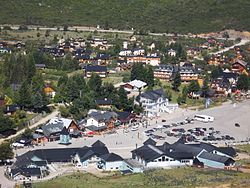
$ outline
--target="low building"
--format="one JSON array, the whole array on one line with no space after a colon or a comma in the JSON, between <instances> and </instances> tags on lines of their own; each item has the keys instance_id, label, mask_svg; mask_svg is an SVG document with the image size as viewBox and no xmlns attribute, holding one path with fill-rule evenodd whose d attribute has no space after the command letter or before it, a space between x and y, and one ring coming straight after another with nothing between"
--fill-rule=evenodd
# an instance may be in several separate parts
<instances>
[{"instance_id":1,"label":"low building","mask_svg":"<svg viewBox=\"0 0 250 188\"><path fill-rule=\"evenodd\" d=\"M235 163L235 162L232 158L215 154L207 152L202 152L201 154L197 156L197 159L204 164L204 166L215 168L225 169L229 168L234 167Z\"/></svg>"},{"instance_id":2,"label":"low building","mask_svg":"<svg viewBox=\"0 0 250 188\"><path fill-rule=\"evenodd\" d=\"M105 78L107 75L107 67L105 66L100 66L98 65L94 66L88 65L90 66L85 66L85 77L90 78L92 74L96 74L100 76L101 78Z\"/></svg>"},{"instance_id":3,"label":"low building","mask_svg":"<svg viewBox=\"0 0 250 188\"><path fill-rule=\"evenodd\" d=\"M106 109L110 109L112 107L113 101L111 99L105 98L103 99L96 99L95 102L99 108Z\"/></svg>"},{"instance_id":4,"label":"low building","mask_svg":"<svg viewBox=\"0 0 250 188\"><path fill-rule=\"evenodd\" d=\"M237 61L236 59L232 65L232 71L236 73L242 73L242 72L247 70L247 62L246 62L242 60L237 59Z\"/></svg>"},{"instance_id":5,"label":"low building","mask_svg":"<svg viewBox=\"0 0 250 188\"><path fill-rule=\"evenodd\" d=\"M59 143L65 145L71 144L70 143L70 135L67 128L65 126L60 133L60 139Z\"/></svg>"},{"instance_id":6,"label":"low building","mask_svg":"<svg viewBox=\"0 0 250 188\"><path fill-rule=\"evenodd\" d=\"M143 89L147 86L147 83L140 80L135 80L131 81L123 85L123 86L125 90L130 92L131 91L139 91Z\"/></svg>"},{"instance_id":7,"label":"low building","mask_svg":"<svg viewBox=\"0 0 250 188\"><path fill-rule=\"evenodd\" d=\"M190 67L186 66L188 67L184 66L186 67L180 67L179 70L180 75L182 83L183 82L189 82L193 80L198 80L198 77L199 75L197 71L194 67Z\"/></svg>"},{"instance_id":8,"label":"low building","mask_svg":"<svg viewBox=\"0 0 250 188\"><path fill-rule=\"evenodd\" d=\"M99 157L101 158L101 159L97 166L98 168L103 170L106 171L121 171L123 168L124 163L124 159L118 155L113 153L108 153Z\"/></svg>"},{"instance_id":9,"label":"low building","mask_svg":"<svg viewBox=\"0 0 250 188\"><path fill-rule=\"evenodd\" d=\"M159 115L160 112L165 112L170 113L177 109L178 108L178 104L170 104L164 93L163 89L156 89L158 90L147 91L139 95L137 99L138 101L144 109L146 115L150 117Z\"/></svg>"},{"instance_id":10,"label":"low building","mask_svg":"<svg viewBox=\"0 0 250 188\"><path fill-rule=\"evenodd\" d=\"M40 169L41 168L14 168L9 170L9 174L7 174L11 177L10 178L16 181L30 181L39 179L43 177L42 173Z\"/></svg>"},{"instance_id":11,"label":"low building","mask_svg":"<svg viewBox=\"0 0 250 188\"><path fill-rule=\"evenodd\" d=\"M107 129L111 129L114 128L114 124L115 124L117 118L117 114L115 112L103 111L99 111L95 110L95 111L92 110L88 115L87 122L85 126L85 128L90 130L93 131L102 131Z\"/></svg>"},{"instance_id":12,"label":"low building","mask_svg":"<svg viewBox=\"0 0 250 188\"><path fill-rule=\"evenodd\" d=\"M162 80L170 81L172 78L172 76L174 72L174 66L169 64L170 65L160 65L155 68L154 73L154 77Z\"/></svg>"}]
</instances>

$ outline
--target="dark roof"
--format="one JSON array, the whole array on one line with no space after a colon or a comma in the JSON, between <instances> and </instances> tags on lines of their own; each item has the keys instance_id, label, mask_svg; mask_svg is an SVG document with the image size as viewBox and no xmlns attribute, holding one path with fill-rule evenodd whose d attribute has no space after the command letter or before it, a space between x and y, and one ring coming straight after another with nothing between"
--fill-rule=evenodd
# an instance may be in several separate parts
<instances>
[{"instance_id":1,"label":"dark roof","mask_svg":"<svg viewBox=\"0 0 250 188\"><path fill-rule=\"evenodd\" d=\"M18 175L19 173L25 176L39 176L41 175L41 171L40 168L14 168L16 169L11 169L11 172L12 176Z\"/></svg>"},{"instance_id":2,"label":"dark roof","mask_svg":"<svg viewBox=\"0 0 250 188\"><path fill-rule=\"evenodd\" d=\"M78 148L58 148L54 149L42 149L34 150L33 155L43 160L45 160L49 162L67 162L71 161L72 156L80 149Z\"/></svg>"},{"instance_id":3,"label":"dark roof","mask_svg":"<svg viewBox=\"0 0 250 188\"><path fill-rule=\"evenodd\" d=\"M123 158L116 154L112 153L110 153L100 156L100 158L107 162L124 161L123 160Z\"/></svg>"},{"instance_id":4,"label":"dark roof","mask_svg":"<svg viewBox=\"0 0 250 188\"><path fill-rule=\"evenodd\" d=\"M160 98L161 97L165 97L165 93L164 93L163 89L158 89L156 90L148 91L141 94L140 97L146 98L152 100L156 100Z\"/></svg>"},{"instance_id":5,"label":"dark roof","mask_svg":"<svg viewBox=\"0 0 250 188\"><path fill-rule=\"evenodd\" d=\"M85 128L92 131L100 131L105 129L108 127L106 125L102 126L96 126L92 125Z\"/></svg>"},{"instance_id":6,"label":"dark roof","mask_svg":"<svg viewBox=\"0 0 250 188\"><path fill-rule=\"evenodd\" d=\"M121 121L124 122L128 122L132 117L133 119L133 114L131 114L131 113L127 111L121 112L117 111L119 112L116 112L118 116L117 118Z\"/></svg>"},{"instance_id":7,"label":"dark roof","mask_svg":"<svg viewBox=\"0 0 250 188\"><path fill-rule=\"evenodd\" d=\"M35 64L35 67L38 68L45 68L47 66L44 64Z\"/></svg>"},{"instance_id":8,"label":"dark roof","mask_svg":"<svg viewBox=\"0 0 250 188\"><path fill-rule=\"evenodd\" d=\"M231 158L224 156L219 155L206 152L203 152L197 157L201 158L217 162L225 164L229 161L227 160L232 160Z\"/></svg>"},{"instance_id":9,"label":"dark roof","mask_svg":"<svg viewBox=\"0 0 250 188\"><path fill-rule=\"evenodd\" d=\"M21 108L16 104L12 104L14 105L6 105L4 111L4 113L11 113L15 112L19 109Z\"/></svg>"},{"instance_id":10,"label":"dark roof","mask_svg":"<svg viewBox=\"0 0 250 188\"><path fill-rule=\"evenodd\" d=\"M163 155L164 153L164 152L157 148L151 145L144 145L132 151L132 153L136 154L137 155L144 159L147 162L149 162Z\"/></svg>"},{"instance_id":11,"label":"dark roof","mask_svg":"<svg viewBox=\"0 0 250 188\"><path fill-rule=\"evenodd\" d=\"M59 133L62 135L69 135L69 133L66 127L63 127L62 131Z\"/></svg>"},{"instance_id":12,"label":"dark roof","mask_svg":"<svg viewBox=\"0 0 250 188\"><path fill-rule=\"evenodd\" d=\"M105 99L96 99L95 101L97 105L112 105L112 100L107 98L103 98Z\"/></svg>"},{"instance_id":13,"label":"dark roof","mask_svg":"<svg viewBox=\"0 0 250 188\"><path fill-rule=\"evenodd\" d=\"M151 138L149 138L142 144L146 145L151 144L149 145L154 145L155 146L156 145L156 141L155 141Z\"/></svg>"},{"instance_id":14,"label":"dark roof","mask_svg":"<svg viewBox=\"0 0 250 188\"><path fill-rule=\"evenodd\" d=\"M198 147L194 147L193 145L189 144L185 144L176 142L176 143L173 144L169 146L172 149L177 152L187 152L192 153L193 156L197 156L203 149Z\"/></svg>"},{"instance_id":15,"label":"dark roof","mask_svg":"<svg viewBox=\"0 0 250 188\"><path fill-rule=\"evenodd\" d=\"M105 66L101 66L98 65L94 66L85 66L85 71L88 72L107 72L107 67Z\"/></svg>"},{"instance_id":16,"label":"dark roof","mask_svg":"<svg viewBox=\"0 0 250 188\"><path fill-rule=\"evenodd\" d=\"M78 150L78 152L77 152L81 160L84 161L90 158L96 154L88 147L86 146Z\"/></svg>"},{"instance_id":17,"label":"dark roof","mask_svg":"<svg viewBox=\"0 0 250 188\"><path fill-rule=\"evenodd\" d=\"M43 132L46 137L48 137L52 134L59 133L62 131L64 126L63 127L63 122L58 122L57 124L49 123L43 126L42 127Z\"/></svg>"},{"instance_id":18,"label":"dark roof","mask_svg":"<svg viewBox=\"0 0 250 188\"><path fill-rule=\"evenodd\" d=\"M92 147L106 147L104 143L99 140L96 141L96 142L92 144Z\"/></svg>"},{"instance_id":19,"label":"dark roof","mask_svg":"<svg viewBox=\"0 0 250 188\"><path fill-rule=\"evenodd\" d=\"M230 147L218 147L217 150L218 151L222 153L232 157L236 156L236 152L234 148Z\"/></svg>"}]
</instances>

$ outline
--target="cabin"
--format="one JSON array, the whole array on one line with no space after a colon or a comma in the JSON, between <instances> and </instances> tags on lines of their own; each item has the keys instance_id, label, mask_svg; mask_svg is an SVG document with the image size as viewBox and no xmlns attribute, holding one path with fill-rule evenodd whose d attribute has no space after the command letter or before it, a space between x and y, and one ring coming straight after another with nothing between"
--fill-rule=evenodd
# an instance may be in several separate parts
<instances>
[{"instance_id":1,"label":"cabin","mask_svg":"<svg viewBox=\"0 0 250 188\"><path fill-rule=\"evenodd\" d=\"M90 66L85 66L85 76L86 78L90 78L92 74L96 74L100 76L102 78L108 77L107 76L107 67L105 66L101 66L97 65L93 66L89 65Z\"/></svg>"}]
</instances>

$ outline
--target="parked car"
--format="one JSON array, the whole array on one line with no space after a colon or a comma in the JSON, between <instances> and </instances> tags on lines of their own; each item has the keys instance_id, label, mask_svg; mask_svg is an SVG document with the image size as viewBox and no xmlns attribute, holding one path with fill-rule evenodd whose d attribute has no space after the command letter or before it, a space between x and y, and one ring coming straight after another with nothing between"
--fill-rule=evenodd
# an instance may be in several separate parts
<instances>
[{"instance_id":1,"label":"parked car","mask_svg":"<svg viewBox=\"0 0 250 188\"><path fill-rule=\"evenodd\" d=\"M240 124L239 123L235 123L235 127L240 127Z\"/></svg>"}]
</instances>

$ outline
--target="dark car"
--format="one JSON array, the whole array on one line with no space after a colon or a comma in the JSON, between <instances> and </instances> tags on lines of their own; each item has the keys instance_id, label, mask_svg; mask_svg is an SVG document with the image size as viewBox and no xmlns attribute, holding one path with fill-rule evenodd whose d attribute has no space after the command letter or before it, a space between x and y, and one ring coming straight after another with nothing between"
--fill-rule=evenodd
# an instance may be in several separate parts
<instances>
[{"instance_id":1,"label":"dark car","mask_svg":"<svg viewBox=\"0 0 250 188\"><path fill-rule=\"evenodd\" d=\"M240 127L240 124L239 123L235 123L235 127Z\"/></svg>"}]
</instances>

